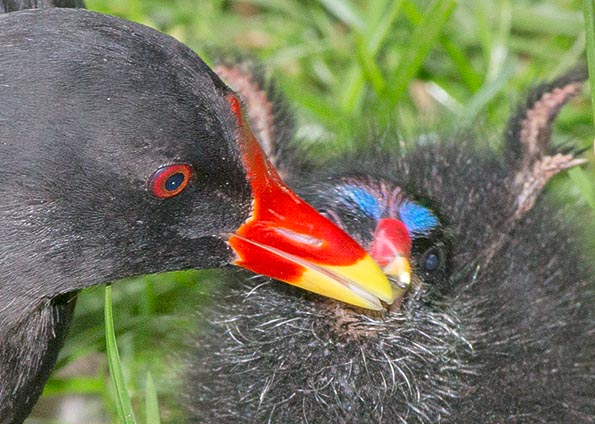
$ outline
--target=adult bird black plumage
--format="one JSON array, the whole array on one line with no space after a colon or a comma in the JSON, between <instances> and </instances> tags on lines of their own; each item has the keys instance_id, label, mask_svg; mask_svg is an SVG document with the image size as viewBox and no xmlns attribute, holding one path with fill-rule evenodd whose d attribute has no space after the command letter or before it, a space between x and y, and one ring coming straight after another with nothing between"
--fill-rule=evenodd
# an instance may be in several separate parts
<instances>
[{"instance_id":1,"label":"adult bird black plumage","mask_svg":"<svg viewBox=\"0 0 595 424\"><path fill-rule=\"evenodd\" d=\"M71 8L84 8L84 0L0 0L0 13L6 13L19 11L27 9L37 9L58 7Z\"/></svg>"},{"instance_id":2,"label":"adult bird black plumage","mask_svg":"<svg viewBox=\"0 0 595 424\"><path fill-rule=\"evenodd\" d=\"M50 9L0 14L0 156L3 162L0 213L0 423L20 423L30 410L41 391L65 337L73 311L76 290L130 276L180 269L221 267L231 263L303 287L370 307L379 307L380 299L391 301L393 292L382 272L360 246L286 187L262 152L244 119L239 99L194 52L172 38L141 25L84 10ZM373 281L361 281L362 272L374 274Z\"/></svg>"},{"instance_id":3,"label":"adult bird black plumage","mask_svg":"<svg viewBox=\"0 0 595 424\"><path fill-rule=\"evenodd\" d=\"M593 422L595 418L595 328L593 262L582 249L573 205L561 205L541 192L551 176L582 161L570 153L558 152L550 144L551 125L562 105L579 91L584 75L578 72L536 88L509 121L504 140L505 155L473 142L477 134L459 133L455 140L438 138L401 153L376 144L302 174L282 145L272 145L272 155L283 159L277 164L307 198L383 260L388 258L378 239L395 248L396 258L408 253L399 224L380 237L383 221L394 219L405 225L411 244L412 279L408 287L400 287L401 304L387 311L369 312L263 281L229 282L233 288L199 311L199 324L184 380L184 396L190 422L350 423L441 422L516 422ZM267 115L256 79L236 76L232 67L223 71L237 89L254 102L252 118L269 127Z\"/></svg>"}]
</instances>

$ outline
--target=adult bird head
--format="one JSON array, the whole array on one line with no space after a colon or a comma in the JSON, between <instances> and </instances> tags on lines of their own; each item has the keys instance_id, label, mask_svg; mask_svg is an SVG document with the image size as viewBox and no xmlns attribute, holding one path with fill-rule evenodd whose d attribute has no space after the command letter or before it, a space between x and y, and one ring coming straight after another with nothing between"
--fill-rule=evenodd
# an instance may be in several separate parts
<instances>
[{"instance_id":1,"label":"adult bird head","mask_svg":"<svg viewBox=\"0 0 595 424\"><path fill-rule=\"evenodd\" d=\"M380 308L380 300L390 303L393 297L389 284L371 258L353 240L286 188L260 149L245 120L238 98L193 52L171 38L142 26L86 11L56 10L30 11L2 16L4 51L2 98L2 157L9 158L2 172L9 179L25 186L8 196L17 206L20 201L31 207L32 227L49 232L45 240L50 246L78 251L76 257L84 269L101 258L94 277L83 276L82 286L134 274L189 268L210 268L232 263L322 294L368 308ZM46 257L53 262L51 248ZM110 255L115 248L120 254Z\"/></svg>"},{"instance_id":2,"label":"adult bird head","mask_svg":"<svg viewBox=\"0 0 595 424\"><path fill-rule=\"evenodd\" d=\"M138 24L82 10L50 9L0 14L0 148L1 166L0 244L0 422L21 422L41 391L66 334L74 306L74 292L85 287L136 275L192 268L211 268L234 264L359 306L377 309L393 300L392 290L381 270L358 244L295 195L281 181L259 147L244 118L238 98L191 50L168 36Z\"/></svg>"}]
</instances>

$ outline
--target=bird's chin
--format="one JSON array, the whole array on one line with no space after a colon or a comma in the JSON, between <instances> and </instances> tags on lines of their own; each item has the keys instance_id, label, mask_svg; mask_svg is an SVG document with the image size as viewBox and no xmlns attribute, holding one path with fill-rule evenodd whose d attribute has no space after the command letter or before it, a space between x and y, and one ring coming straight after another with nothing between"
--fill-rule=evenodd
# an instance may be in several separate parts
<instances>
[{"instance_id":1,"label":"bird's chin","mask_svg":"<svg viewBox=\"0 0 595 424\"><path fill-rule=\"evenodd\" d=\"M382 308L376 310L372 310L347 304L330 299L325 300L326 306L335 315L337 324L336 332L345 335L351 339L359 339L374 336L375 333L374 328L378 325L384 328L385 324L389 322L393 325L397 322L406 322L409 315L410 308L419 302L419 299L422 294L422 280L417 275L411 274L411 284L405 289L402 288L402 284L395 278L389 276L389 281L398 295L392 304L381 302Z\"/></svg>"}]
</instances>

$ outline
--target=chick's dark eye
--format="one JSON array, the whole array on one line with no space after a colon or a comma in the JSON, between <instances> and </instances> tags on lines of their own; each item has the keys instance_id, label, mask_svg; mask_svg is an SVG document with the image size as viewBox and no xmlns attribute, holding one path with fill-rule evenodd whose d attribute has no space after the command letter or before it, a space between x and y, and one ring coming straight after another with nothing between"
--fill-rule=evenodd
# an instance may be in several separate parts
<instances>
[{"instance_id":1,"label":"chick's dark eye","mask_svg":"<svg viewBox=\"0 0 595 424\"><path fill-rule=\"evenodd\" d=\"M192 173L192 167L187 164L175 164L161 167L154 172L149 181L149 188L153 195L160 198L169 198L175 196L184 190L190 180Z\"/></svg>"},{"instance_id":2,"label":"chick's dark eye","mask_svg":"<svg viewBox=\"0 0 595 424\"><path fill-rule=\"evenodd\" d=\"M439 267L440 263L440 252L435 248L430 248L423 254L420 260L420 264L424 271L428 272L432 272L436 271Z\"/></svg>"}]
</instances>

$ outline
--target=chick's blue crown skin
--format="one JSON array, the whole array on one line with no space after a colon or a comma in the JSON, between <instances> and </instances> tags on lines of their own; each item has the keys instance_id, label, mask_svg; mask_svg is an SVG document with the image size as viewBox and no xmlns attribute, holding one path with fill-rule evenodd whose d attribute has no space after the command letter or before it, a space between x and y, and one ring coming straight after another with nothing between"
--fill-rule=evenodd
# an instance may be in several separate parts
<instances>
[{"instance_id":1,"label":"chick's blue crown skin","mask_svg":"<svg viewBox=\"0 0 595 424\"><path fill-rule=\"evenodd\" d=\"M426 236L441 225L436 215L428 208L414 201L403 198L400 188L395 189L391 192L386 193L387 189L383 187L375 189L359 185L351 184L344 184L336 187L335 191L340 202L349 208L354 206L365 215L378 221L382 218L394 218L403 222L407 228L411 238L418 236Z\"/></svg>"}]
</instances>

